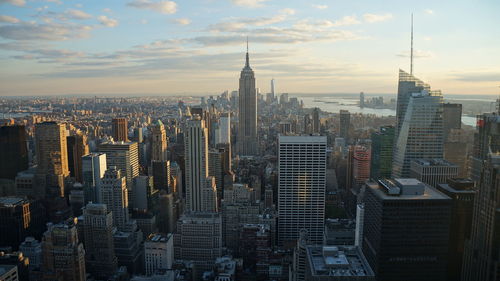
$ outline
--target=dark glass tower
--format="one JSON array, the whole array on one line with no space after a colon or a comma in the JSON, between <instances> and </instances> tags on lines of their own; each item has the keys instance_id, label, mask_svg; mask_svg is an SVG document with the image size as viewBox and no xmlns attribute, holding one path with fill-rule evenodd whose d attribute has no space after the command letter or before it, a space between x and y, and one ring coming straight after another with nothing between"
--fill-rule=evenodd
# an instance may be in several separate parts
<instances>
[{"instance_id":1,"label":"dark glass tower","mask_svg":"<svg viewBox=\"0 0 500 281\"><path fill-rule=\"evenodd\" d=\"M394 140L395 128L392 126L385 126L380 128L379 132L372 133L371 138L372 143L371 150L371 169L370 174L371 178L375 179L386 178L390 178L392 169L393 146Z\"/></svg>"},{"instance_id":2,"label":"dark glass tower","mask_svg":"<svg viewBox=\"0 0 500 281\"><path fill-rule=\"evenodd\" d=\"M0 178L12 179L13 180L18 172L28 169L29 164L25 126L17 125L15 126L4 126L0 127Z\"/></svg>"}]
</instances>

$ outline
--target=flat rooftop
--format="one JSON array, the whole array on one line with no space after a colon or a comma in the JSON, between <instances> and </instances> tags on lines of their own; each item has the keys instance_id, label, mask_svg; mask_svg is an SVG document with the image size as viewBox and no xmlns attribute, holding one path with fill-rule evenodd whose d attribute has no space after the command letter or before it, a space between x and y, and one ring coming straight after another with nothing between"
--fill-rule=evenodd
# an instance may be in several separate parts
<instances>
[{"instance_id":1,"label":"flat rooftop","mask_svg":"<svg viewBox=\"0 0 500 281\"><path fill-rule=\"evenodd\" d=\"M374 191L375 195L384 200L450 200L451 198L432 187L424 183L424 190L423 194L418 195L410 194L404 194L390 195L386 193L385 189L382 185L377 182L367 182L367 187ZM404 182L412 185L416 181L420 183L420 181L413 179L398 179L399 181L404 180Z\"/></svg>"},{"instance_id":2,"label":"flat rooftop","mask_svg":"<svg viewBox=\"0 0 500 281\"><path fill-rule=\"evenodd\" d=\"M423 166L445 166L458 167L457 165L446 160L444 159L435 158L431 159L417 159L412 161Z\"/></svg>"},{"instance_id":3,"label":"flat rooftop","mask_svg":"<svg viewBox=\"0 0 500 281\"><path fill-rule=\"evenodd\" d=\"M19 197L0 197L0 206L10 207L22 204L27 202L27 200L23 198Z\"/></svg>"},{"instance_id":4,"label":"flat rooftop","mask_svg":"<svg viewBox=\"0 0 500 281\"><path fill-rule=\"evenodd\" d=\"M375 276L372 270L361 251L358 247L354 246L307 246L307 255L308 263L311 268L311 274L314 276Z\"/></svg>"}]
</instances>

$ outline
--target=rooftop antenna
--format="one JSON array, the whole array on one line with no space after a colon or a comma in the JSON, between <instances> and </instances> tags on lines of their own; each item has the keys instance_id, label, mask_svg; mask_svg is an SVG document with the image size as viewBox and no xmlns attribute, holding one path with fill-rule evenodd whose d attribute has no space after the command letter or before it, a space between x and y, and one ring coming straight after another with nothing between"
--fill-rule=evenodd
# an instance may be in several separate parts
<instances>
[{"instance_id":1,"label":"rooftop antenna","mask_svg":"<svg viewBox=\"0 0 500 281\"><path fill-rule=\"evenodd\" d=\"M246 59L246 65L244 66L249 67L250 67L249 64L249 60L248 45L248 36L247 36L246 40L247 38L246 44L247 42L247 46Z\"/></svg>"},{"instance_id":2,"label":"rooftop antenna","mask_svg":"<svg viewBox=\"0 0 500 281\"><path fill-rule=\"evenodd\" d=\"M410 74L413 75L413 12L411 15L411 44L410 61Z\"/></svg>"}]
</instances>

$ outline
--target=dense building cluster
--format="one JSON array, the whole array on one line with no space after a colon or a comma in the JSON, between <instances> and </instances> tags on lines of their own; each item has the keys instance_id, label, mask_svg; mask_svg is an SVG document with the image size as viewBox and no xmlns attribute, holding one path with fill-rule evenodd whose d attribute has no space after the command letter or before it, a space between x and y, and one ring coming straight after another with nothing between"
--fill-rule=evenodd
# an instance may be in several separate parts
<instances>
[{"instance_id":1,"label":"dense building cluster","mask_svg":"<svg viewBox=\"0 0 500 281\"><path fill-rule=\"evenodd\" d=\"M442 94L411 74L400 70L395 117L355 114L345 110L333 113L305 107L301 100L286 93L278 95L273 78L270 93L263 95L257 87L248 52L239 81L239 90L205 98L132 97L128 98L98 97L56 97L6 100L2 108L16 116L0 120L0 280L67 281L100 280L134 281L181 280L227 281L246 280L427 281L478 280L491 281L499 279L500 129L500 111L478 115L477 129L461 125L462 105L444 103ZM360 106L377 106L384 102L376 99L365 101L365 93L360 94Z\"/></svg>"}]
</instances>

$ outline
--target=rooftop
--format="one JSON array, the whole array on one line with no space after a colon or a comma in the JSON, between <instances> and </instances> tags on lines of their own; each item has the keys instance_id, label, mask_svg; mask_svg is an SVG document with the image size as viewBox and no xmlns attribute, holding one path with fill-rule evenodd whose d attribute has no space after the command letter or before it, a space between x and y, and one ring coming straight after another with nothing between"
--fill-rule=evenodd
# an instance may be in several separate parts
<instances>
[{"instance_id":1,"label":"rooftop","mask_svg":"<svg viewBox=\"0 0 500 281\"><path fill-rule=\"evenodd\" d=\"M375 195L384 200L449 200L450 198L434 188L415 179L387 179L376 182L368 182L366 186L375 192Z\"/></svg>"},{"instance_id":2,"label":"rooftop","mask_svg":"<svg viewBox=\"0 0 500 281\"><path fill-rule=\"evenodd\" d=\"M26 199L18 197L0 197L0 206L5 207L11 207L22 204L28 202Z\"/></svg>"},{"instance_id":3,"label":"rooftop","mask_svg":"<svg viewBox=\"0 0 500 281\"><path fill-rule=\"evenodd\" d=\"M420 165L425 166L458 166L444 159L434 158L436 159L418 159L414 160L414 162Z\"/></svg>"},{"instance_id":4,"label":"rooftop","mask_svg":"<svg viewBox=\"0 0 500 281\"><path fill-rule=\"evenodd\" d=\"M374 273L359 248L355 246L307 246L307 255L308 263L311 267L311 274L314 276L374 276Z\"/></svg>"}]
</instances>

